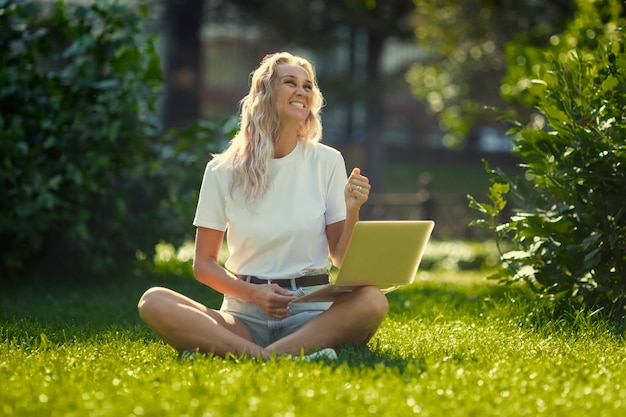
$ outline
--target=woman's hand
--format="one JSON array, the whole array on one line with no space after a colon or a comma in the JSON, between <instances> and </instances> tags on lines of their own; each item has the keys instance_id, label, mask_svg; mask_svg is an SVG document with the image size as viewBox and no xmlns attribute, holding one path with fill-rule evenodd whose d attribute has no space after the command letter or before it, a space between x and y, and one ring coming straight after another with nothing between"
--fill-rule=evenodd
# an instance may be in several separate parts
<instances>
[{"instance_id":1,"label":"woman's hand","mask_svg":"<svg viewBox=\"0 0 626 417\"><path fill-rule=\"evenodd\" d=\"M292 293L276 284L249 284L253 286L253 290L252 301L258 306L268 315L278 319L282 319L288 316L290 312L290 303L297 299Z\"/></svg>"},{"instance_id":2,"label":"woman's hand","mask_svg":"<svg viewBox=\"0 0 626 417\"><path fill-rule=\"evenodd\" d=\"M346 201L346 207L348 211L354 210L358 211L360 208L368 199L371 187L369 183L369 179L361 174L360 168L354 168L349 176L344 193Z\"/></svg>"}]
</instances>

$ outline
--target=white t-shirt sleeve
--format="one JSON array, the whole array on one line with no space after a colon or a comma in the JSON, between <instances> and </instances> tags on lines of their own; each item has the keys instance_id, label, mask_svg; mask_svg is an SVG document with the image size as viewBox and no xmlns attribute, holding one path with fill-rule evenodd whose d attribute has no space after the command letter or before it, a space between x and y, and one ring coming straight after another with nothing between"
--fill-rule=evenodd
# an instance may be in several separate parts
<instances>
[{"instance_id":1,"label":"white t-shirt sleeve","mask_svg":"<svg viewBox=\"0 0 626 417\"><path fill-rule=\"evenodd\" d=\"M217 165L214 161L207 163L204 173L202 183L199 194L199 198L193 223L197 227L202 227L225 231L227 227L228 221L226 211L226 194L228 191L228 186L223 175L224 171L217 169Z\"/></svg>"},{"instance_id":2,"label":"white t-shirt sleeve","mask_svg":"<svg viewBox=\"0 0 626 417\"><path fill-rule=\"evenodd\" d=\"M328 192L326 206L326 212L325 217L326 225L332 224L346 219L346 208L344 195L344 191L347 179L347 175L344 161L342 156L338 152L333 160L334 164L328 179Z\"/></svg>"}]
</instances>

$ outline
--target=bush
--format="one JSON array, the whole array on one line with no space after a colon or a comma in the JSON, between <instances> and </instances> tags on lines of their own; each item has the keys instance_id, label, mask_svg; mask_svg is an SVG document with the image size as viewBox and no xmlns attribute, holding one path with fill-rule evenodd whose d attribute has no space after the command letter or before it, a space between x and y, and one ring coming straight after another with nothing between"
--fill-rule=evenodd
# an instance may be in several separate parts
<instances>
[{"instance_id":1,"label":"bush","mask_svg":"<svg viewBox=\"0 0 626 417\"><path fill-rule=\"evenodd\" d=\"M159 239L181 243L193 217L194 194L199 186L203 166L220 131L213 125L199 125L186 132L157 135L159 127L156 115L162 84L161 70L154 37L146 31L147 8L133 9L122 5L97 2L90 6L69 7L58 1L46 14L36 8L35 2L0 0L0 244L4 278L36 273L88 277L95 273L109 273L128 260L134 259L137 250L150 255Z\"/></svg>"},{"instance_id":2,"label":"bush","mask_svg":"<svg viewBox=\"0 0 626 417\"><path fill-rule=\"evenodd\" d=\"M548 127L519 127L514 140L514 154L522 158L525 178L510 179L500 171L493 170L493 184L490 190L491 204L483 204L470 197L470 205L491 219L476 222L494 230L500 238L510 240L514 245L514 250L502 253L501 259L506 268L496 276L508 283L522 281L543 299L581 302L592 308L606 308L623 316L626 303L626 207L623 202L626 191L626 80L626 57L623 32L619 31L615 41L592 52L571 50L566 60L550 57L528 91L537 101L536 107L548 123ZM507 203L507 192L520 210L503 223L498 224L498 218Z\"/></svg>"}]
</instances>

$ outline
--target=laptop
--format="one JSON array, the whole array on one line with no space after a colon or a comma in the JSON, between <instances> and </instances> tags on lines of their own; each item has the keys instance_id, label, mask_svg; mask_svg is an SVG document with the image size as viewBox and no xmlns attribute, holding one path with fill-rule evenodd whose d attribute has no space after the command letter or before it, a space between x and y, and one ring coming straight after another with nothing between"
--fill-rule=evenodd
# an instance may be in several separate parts
<instances>
[{"instance_id":1,"label":"laptop","mask_svg":"<svg viewBox=\"0 0 626 417\"><path fill-rule=\"evenodd\" d=\"M316 291L299 298L293 302L307 302L334 301L338 296L352 291L360 286L371 285L378 287L382 292L386 293L413 282L424 252L434 227L434 221L430 220L420 221L357 221L347 248L342 265L334 279L326 286Z\"/></svg>"}]
</instances>

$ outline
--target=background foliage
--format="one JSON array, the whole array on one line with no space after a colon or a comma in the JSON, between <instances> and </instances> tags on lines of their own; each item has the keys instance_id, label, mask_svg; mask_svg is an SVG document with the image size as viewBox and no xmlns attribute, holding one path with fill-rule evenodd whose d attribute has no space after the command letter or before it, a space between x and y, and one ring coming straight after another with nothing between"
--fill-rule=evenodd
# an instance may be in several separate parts
<instances>
[{"instance_id":1,"label":"background foliage","mask_svg":"<svg viewBox=\"0 0 626 417\"><path fill-rule=\"evenodd\" d=\"M529 126L518 123L514 152L523 160L524 177L513 179L496 170L490 192L491 204L481 204L472 199L471 205L491 218L492 223L484 222L502 238L515 244L513 250L503 253L502 258L506 268L497 276L508 283L522 281L543 299L581 302L593 308L606 308L621 317L625 314L626 298L626 210L623 203L626 185L626 76L623 70L626 66L622 11L614 2L613 8L597 10L581 8L578 17L561 37L565 42L554 42L555 48L549 53L536 56L533 74L526 74L525 100L531 101L540 113ZM500 225L496 219L505 205L507 192L520 210Z\"/></svg>"},{"instance_id":2,"label":"background foliage","mask_svg":"<svg viewBox=\"0 0 626 417\"><path fill-rule=\"evenodd\" d=\"M171 215L194 198L190 195L199 185L197 172L192 182L181 167L196 164L201 171L219 129L212 125L203 125L188 131L158 135L158 102L162 81L161 70L154 37L148 35L145 27L147 8L132 9L119 5L97 2L90 6L70 7L59 1L46 14L30 2L0 0L0 163L0 248L5 277L15 277L39 271L47 275L52 271L65 276L110 272L121 263L134 257L137 249L150 254L161 237L175 242L182 240L180 217ZM185 207L187 218L193 210Z\"/></svg>"},{"instance_id":3,"label":"background foliage","mask_svg":"<svg viewBox=\"0 0 626 417\"><path fill-rule=\"evenodd\" d=\"M413 64L407 73L407 80L414 95L426 103L429 109L437 116L441 130L445 132L444 145L451 148L473 147L478 135L476 127L497 124L492 112L488 111L485 106L502 106L500 81L506 74L509 66L516 63L507 56L508 44L515 39L522 49L527 47L540 50L548 45L553 34L561 32L576 10L576 2L570 0L536 1L499 0L468 0L461 2L454 0L422 0L417 2L413 19L416 41L424 51L425 58ZM536 61L526 62L531 67Z\"/></svg>"}]
</instances>

